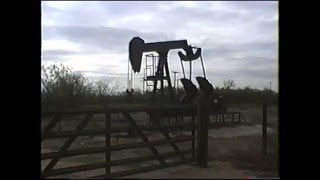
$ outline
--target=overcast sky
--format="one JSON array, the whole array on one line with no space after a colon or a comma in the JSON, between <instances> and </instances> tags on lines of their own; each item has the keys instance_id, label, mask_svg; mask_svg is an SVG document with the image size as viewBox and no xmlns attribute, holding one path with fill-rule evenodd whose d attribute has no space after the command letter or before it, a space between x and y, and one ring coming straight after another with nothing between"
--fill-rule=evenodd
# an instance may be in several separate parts
<instances>
[{"instance_id":1,"label":"overcast sky","mask_svg":"<svg viewBox=\"0 0 320 180\"><path fill-rule=\"evenodd\" d=\"M215 86L223 86L223 80L233 79L238 87L248 86L255 88L262 89L269 86L269 82L272 82L272 89L278 91L278 2L230 1L204 1L200 2L186 1L167 2L163 1L129 1L109 2L105 1L91 2L80 1L76 2L48 2L42 2L42 64L62 63L71 67L74 71L83 73L87 77L93 80L104 78L116 78L122 83L124 91L127 86L128 43L133 37L138 36L148 42L186 39L190 45L202 47L204 63L208 80ZM169 52L169 59L170 71L179 71L178 78L182 77L182 70L176 50ZM199 60L193 64L193 76L203 76ZM134 87L142 89L141 78L144 71L135 75ZM189 73L189 65L185 64L186 72Z\"/></svg>"}]
</instances>

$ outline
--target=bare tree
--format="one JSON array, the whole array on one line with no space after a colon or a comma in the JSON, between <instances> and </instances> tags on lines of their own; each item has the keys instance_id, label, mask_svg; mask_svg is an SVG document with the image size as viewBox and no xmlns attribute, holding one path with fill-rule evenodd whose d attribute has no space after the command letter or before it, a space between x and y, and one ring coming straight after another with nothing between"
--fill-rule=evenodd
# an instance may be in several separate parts
<instances>
[{"instance_id":1,"label":"bare tree","mask_svg":"<svg viewBox=\"0 0 320 180\"><path fill-rule=\"evenodd\" d=\"M115 95L121 87L117 79L106 79L95 82L91 82L80 73L76 73L72 71L72 69L62 64L59 65L48 65L50 66L43 65L41 68L41 84L42 98L43 96L42 103L47 107L50 105L54 106L75 105L79 105L85 103L84 99L85 100L93 100L93 96L98 96L98 101L103 102L103 104L106 104L108 96Z\"/></svg>"},{"instance_id":2,"label":"bare tree","mask_svg":"<svg viewBox=\"0 0 320 180\"><path fill-rule=\"evenodd\" d=\"M270 88L265 86L263 89L263 91L267 92L270 91Z\"/></svg>"},{"instance_id":3,"label":"bare tree","mask_svg":"<svg viewBox=\"0 0 320 180\"><path fill-rule=\"evenodd\" d=\"M105 80L100 80L95 82L97 90L97 94L99 95L103 95L107 96L110 95L114 95L120 88L121 87L117 79L113 85L112 83L113 79L107 79Z\"/></svg>"},{"instance_id":4,"label":"bare tree","mask_svg":"<svg viewBox=\"0 0 320 180\"><path fill-rule=\"evenodd\" d=\"M42 91L46 96L46 102L48 107L48 103L52 102L56 105L73 105L77 104L79 100L85 96L91 91L90 86L87 85L87 79L81 74L73 73L70 68L62 64L58 65L52 65L48 66L44 65L41 68L42 71L41 76Z\"/></svg>"},{"instance_id":5,"label":"bare tree","mask_svg":"<svg viewBox=\"0 0 320 180\"><path fill-rule=\"evenodd\" d=\"M232 87L232 89L236 87L236 85L234 81L235 80L225 80L223 83L225 89L231 89Z\"/></svg>"},{"instance_id":6,"label":"bare tree","mask_svg":"<svg viewBox=\"0 0 320 180\"><path fill-rule=\"evenodd\" d=\"M108 96L115 95L117 92L121 87L120 83L116 79L114 83L112 82L115 80L111 79L106 79L104 80L100 80L95 82L96 88L96 93L98 96L100 103L102 103L105 107L107 104L108 100Z\"/></svg>"}]
</instances>

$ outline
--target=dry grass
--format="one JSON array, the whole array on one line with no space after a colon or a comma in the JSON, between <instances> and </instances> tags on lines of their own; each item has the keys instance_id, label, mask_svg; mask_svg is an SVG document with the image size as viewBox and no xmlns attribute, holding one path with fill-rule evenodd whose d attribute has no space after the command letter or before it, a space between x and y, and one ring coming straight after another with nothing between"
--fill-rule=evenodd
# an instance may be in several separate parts
<instances>
[{"instance_id":1,"label":"dry grass","mask_svg":"<svg viewBox=\"0 0 320 180\"><path fill-rule=\"evenodd\" d=\"M255 124L262 124L262 105L258 104L260 105L250 104L252 105L243 104L245 105L229 105L228 107L228 111L240 111L246 119ZM268 105L267 110L267 117L268 127L275 128L279 127L278 126L278 106L276 105Z\"/></svg>"},{"instance_id":2,"label":"dry grass","mask_svg":"<svg viewBox=\"0 0 320 180\"><path fill-rule=\"evenodd\" d=\"M262 136L252 136L216 138L209 137L209 153L208 151L209 161L216 162L230 162L234 168L243 170L244 171L256 171L262 173L257 177L274 177L278 176L278 134L268 134L268 152L266 156L262 155ZM255 124L262 124L262 107L254 105L244 105L242 106L234 106L229 107L228 111L238 111L243 112L244 117ZM104 145L104 139L98 138L78 137L70 149L77 148L82 148L102 146ZM77 164L78 163L92 163L99 162L104 160L104 154L93 154L95 155L81 156L65 159L65 162ZM268 127L277 128L278 120L278 108L275 106L269 106L268 111ZM80 121L72 121L76 119L83 119L85 116L75 116L71 117L64 117L69 120L61 122L61 130L69 130L74 129ZM58 140L52 140L43 142L43 148L45 149L58 150L66 139L60 139ZM104 115L95 115L91 122L89 123L87 129L104 127ZM121 126L128 126L127 122L121 121L125 119L121 116L113 115L112 127ZM144 126L145 124L146 115L137 113L132 117L136 120L141 120L137 123ZM131 151L132 154L137 155L145 155L146 151L139 149L136 151ZM118 152L120 153L114 153L114 158L119 157L123 157L123 154L130 155L130 153ZM120 138L120 143L135 141L135 139ZM44 128L48 122L44 120L42 124ZM114 137L111 144L118 143ZM82 141L86 142L85 145L81 145ZM54 131L58 130L57 126Z\"/></svg>"},{"instance_id":3,"label":"dry grass","mask_svg":"<svg viewBox=\"0 0 320 180\"><path fill-rule=\"evenodd\" d=\"M261 177L274 177L278 176L278 138L277 134L269 134L267 142L267 155L262 155L262 140L261 136L250 136L227 138L209 138L209 160L214 161L223 161L232 162L233 166L240 169L257 171L261 172Z\"/></svg>"}]
</instances>

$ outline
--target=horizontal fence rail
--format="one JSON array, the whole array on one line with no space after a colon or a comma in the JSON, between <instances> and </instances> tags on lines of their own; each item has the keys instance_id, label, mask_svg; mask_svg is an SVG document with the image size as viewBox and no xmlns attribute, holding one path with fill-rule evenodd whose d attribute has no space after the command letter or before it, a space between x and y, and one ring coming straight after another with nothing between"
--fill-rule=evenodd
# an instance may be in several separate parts
<instances>
[{"instance_id":1,"label":"horizontal fence rail","mask_svg":"<svg viewBox=\"0 0 320 180\"><path fill-rule=\"evenodd\" d=\"M150 105L148 106L143 105L139 106L112 106L105 108L84 109L83 110L79 109L75 109L61 110L52 111L42 112L43 117L51 115L62 114L72 115L77 114L75 115L92 113L96 114L113 113L129 112L127 113L140 112L145 112L150 113L154 112L165 113L175 112L176 113L185 114L188 112L192 114L196 112L196 110L197 106L193 105L167 105L163 106L155 105Z\"/></svg>"},{"instance_id":2,"label":"horizontal fence rail","mask_svg":"<svg viewBox=\"0 0 320 180\"><path fill-rule=\"evenodd\" d=\"M148 171L194 161L195 147L195 133L196 125L194 117L196 113L195 106L138 106L134 107L113 107L100 109L80 110L73 110L50 112L43 112L42 117L53 116L46 128L42 132L41 141L53 139L69 138L58 151L42 153L41 160L49 160L49 163L42 172L42 177L52 177L74 173L105 168L106 172L105 177L121 177L127 175ZM150 113L157 116L166 117L192 117L192 123L182 123L173 125L139 126L136 124L135 120L130 114L139 112ZM96 154L97 153L104 153L106 158L104 162L94 163L61 168L54 168L59 161L63 158L84 155ZM77 137L82 136L93 136L102 135L106 137L105 146L99 147L94 147L68 150ZM136 148L149 148L153 154L151 155L113 160L110 159L112 152L123 150L129 150ZM127 132L129 131L137 133L137 137L144 141L132 143L114 145L110 145L110 139L112 134L117 133ZM85 117L80 119L80 123L75 130L52 131L63 118L69 115L81 115ZM111 167L131 164L151 160L156 160L159 164L146 167L122 171L116 172L111 172ZM92 118L96 114L105 114L106 127L91 129L84 129ZM128 122L129 127L111 127L110 124L111 119L109 115L113 113L121 113ZM145 135L145 131L150 132L161 132L164 137L163 139L151 140ZM157 145L171 145L174 151L170 152L160 153L156 148ZM171 137L169 133L177 131L190 131L190 135L179 137ZM176 144L189 141L193 142L190 149L180 149ZM173 162L166 162L165 158L174 157L181 160ZM191 158L186 158L185 154L191 154Z\"/></svg>"},{"instance_id":3,"label":"horizontal fence rail","mask_svg":"<svg viewBox=\"0 0 320 180\"><path fill-rule=\"evenodd\" d=\"M73 156L90 154L99 153L105 152L106 150L115 151L130 149L136 148L140 148L145 147L149 145L154 145L152 146L167 144L174 142L181 142L190 141L195 139L195 137L188 137L181 139L177 138L173 138L169 140L165 139L157 140L149 142L142 142L136 143L124 144L116 145L108 147L98 147L82 149L70 150L63 153L57 152L43 153L41 156L41 160L52 159L52 158L61 157L68 157Z\"/></svg>"},{"instance_id":4,"label":"horizontal fence rail","mask_svg":"<svg viewBox=\"0 0 320 180\"><path fill-rule=\"evenodd\" d=\"M43 177L55 176L60 175L67 174L84 171L93 170L106 167L107 166L114 166L127 164L140 162L143 161L154 160L159 157L164 158L170 157L178 155L178 153L176 152L165 152L167 153L163 153L156 155L151 155L139 157L130 158L117 160L114 160L110 162L103 162L91 164L76 166L64 168L55 169L47 173L43 173ZM188 153L192 153L192 149L188 149L186 150L181 150L181 153L187 154Z\"/></svg>"},{"instance_id":5,"label":"horizontal fence rail","mask_svg":"<svg viewBox=\"0 0 320 180\"><path fill-rule=\"evenodd\" d=\"M113 128L109 130L109 131L104 128L83 130L79 132L71 130L69 131L52 132L47 134L45 138L47 139L51 139L64 138L76 135L78 136L82 136L99 135L104 134L107 132L112 133L110 134L126 132L130 130L132 131L136 130L153 131L166 130L170 132L179 131L191 130L195 128L195 124L189 123L187 124L178 124L173 127L172 125L152 126L128 127L123 127Z\"/></svg>"},{"instance_id":6,"label":"horizontal fence rail","mask_svg":"<svg viewBox=\"0 0 320 180\"><path fill-rule=\"evenodd\" d=\"M198 113L197 106L191 105L171 105L159 106L151 105L149 106L144 106L110 107L97 109L73 110L66 110L46 112L42 112L42 117L53 116L42 132L41 141L57 139L68 139L59 150L52 152L45 152L41 153L41 161L50 160L49 164L42 171L42 177L51 177L68 174L105 168L105 175L95 176L91 178L110 178L121 177L134 174L174 166L195 161L195 142L197 138L195 131L198 126L198 122L196 122L195 117ZM250 122L243 117L240 112L222 112L218 113L210 113L219 118L214 122L209 122L207 128L210 129L225 127L233 127L236 125L241 125L240 121L243 120L243 123L250 124ZM138 125L135 118L133 118L132 113L141 113L141 112L158 117L173 117L178 118L191 117L191 121L187 122L179 121L179 123L173 124ZM98 153L105 153L105 162L100 162L61 168L54 168L62 158L85 155L97 154ZM90 147L78 149L69 149L78 136L105 136L104 146L96 147ZM116 160L111 160L111 153L122 150L131 150L137 148L147 148L153 153L151 155L127 158ZM67 121L71 119L62 119L71 115L78 115L83 117L79 119L80 123L75 130L66 130L52 131L62 120ZM129 132L135 132L134 138L140 138L143 142L132 142L124 144L111 145L112 134L119 133L127 133L130 137ZM131 164L151 160L158 161L159 165L152 165L145 167L115 172L111 172L111 167ZM84 129L94 116L102 113L104 116L105 125L94 129ZM122 114L124 119L128 123L128 127L111 127L111 114ZM161 139L150 140L145 132L159 132L165 137ZM160 153L155 146L160 145L170 145L174 151L170 152ZM181 131L190 131L190 134L179 137L171 137L169 133L178 132ZM187 149L182 149L176 144L191 141L191 148ZM171 156L181 160L171 162L164 161ZM224 115L231 117L231 121L225 121ZM191 157L185 156L191 153Z\"/></svg>"}]
</instances>

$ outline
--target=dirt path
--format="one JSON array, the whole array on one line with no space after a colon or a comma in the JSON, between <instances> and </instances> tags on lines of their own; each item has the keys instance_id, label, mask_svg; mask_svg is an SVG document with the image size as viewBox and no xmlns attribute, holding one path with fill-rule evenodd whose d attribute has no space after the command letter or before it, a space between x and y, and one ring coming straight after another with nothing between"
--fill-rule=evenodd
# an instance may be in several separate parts
<instances>
[{"instance_id":1,"label":"dirt path","mask_svg":"<svg viewBox=\"0 0 320 180\"><path fill-rule=\"evenodd\" d=\"M196 163L177 166L154 171L127 176L127 178L135 178L150 179L154 178L159 179L170 179L174 178L185 179L196 179L200 178L209 179L214 179L229 178L234 179L245 178L276 177L277 175L275 164L276 160L272 153L276 152L275 146L271 145L269 146L270 158L262 161L260 158L261 131L261 126L257 125L255 126L242 126L234 128L229 128L213 129L209 130L209 146L208 157L209 159L208 168L200 168L194 164ZM93 154L93 155L71 158L65 158L65 160L59 162L59 168L63 167L74 166L82 164L100 162L104 160L104 154ZM112 153L113 159L142 156L152 153L146 148L117 152ZM71 178L82 178L104 174L104 168L92 171L77 173L60 177ZM85 146L93 145L97 147L104 145L104 137L95 137L91 139L86 138L81 140L77 140L75 144L80 144L84 141ZM126 167L114 167L112 171L119 171L128 168L137 168L138 164L133 164ZM121 143L130 143L140 141L140 139L119 138ZM168 146L159 146L159 151L172 151L172 147ZM149 140L161 138L161 135L157 134L149 134L148 136ZM50 147L43 146L42 151L51 151L50 149L54 147L54 144L50 144ZM112 137L112 144L116 143L117 139ZM273 133L273 129L268 129L268 133ZM46 163L42 163L43 169ZM147 165L147 162L143 163L143 165ZM182 145L188 147L191 145Z\"/></svg>"},{"instance_id":2,"label":"dirt path","mask_svg":"<svg viewBox=\"0 0 320 180\"><path fill-rule=\"evenodd\" d=\"M182 165L171 168L168 168L154 171L140 174L133 175L125 177L126 178L132 178L151 179L155 178L156 179L176 179L174 178L183 179L219 179L223 178L240 179L249 178L253 178L257 177L252 175L255 174L259 174L259 172L252 172L248 171L246 172L232 167L231 163L218 161L214 161L216 162L209 162L208 164L208 168L200 168L195 165L195 163L190 165Z\"/></svg>"},{"instance_id":3,"label":"dirt path","mask_svg":"<svg viewBox=\"0 0 320 180\"><path fill-rule=\"evenodd\" d=\"M229 127L217 129L211 129L209 130L208 135L210 137L228 137L247 136L261 136L262 134L262 126L260 125L256 125L252 126L245 126ZM273 133L275 130L271 128L267 128L267 133Z\"/></svg>"}]
</instances>

